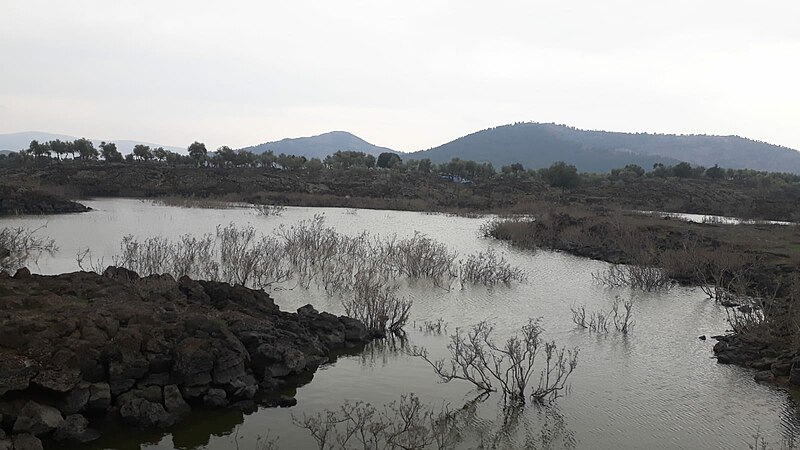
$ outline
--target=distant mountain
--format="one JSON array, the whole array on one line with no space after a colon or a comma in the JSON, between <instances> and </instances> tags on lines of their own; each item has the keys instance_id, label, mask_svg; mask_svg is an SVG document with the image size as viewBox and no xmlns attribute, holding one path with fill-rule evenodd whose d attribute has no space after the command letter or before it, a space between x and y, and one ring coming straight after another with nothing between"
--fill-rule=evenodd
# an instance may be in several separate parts
<instances>
[{"instance_id":1,"label":"distant mountain","mask_svg":"<svg viewBox=\"0 0 800 450\"><path fill-rule=\"evenodd\" d=\"M79 137L35 131L33 132L22 132L16 133L0 134L0 151L18 151L23 149L27 149L32 140L36 140L40 142L44 142L58 139L64 141L74 141ZM113 142L117 145L117 149L124 154L131 153L134 146L138 144L148 145L153 148L162 147L167 150L182 153L186 153L188 149L177 147L163 145L131 140L121 140L105 139L106 142ZM96 148L103 140L103 139L90 139L94 144Z\"/></svg>"},{"instance_id":2,"label":"distant mountain","mask_svg":"<svg viewBox=\"0 0 800 450\"><path fill-rule=\"evenodd\" d=\"M676 135L590 131L581 130L563 125L532 123L519 123L484 130L460 138L432 149L408 154L407 158L428 158L437 163L445 162L455 157L462 159L491 162L496 168L519 161L526 168L537 168L546 167L556 161L564 161L577 167L580 171L603 172L629 164L637 164L648 169L655 163L674 164L681 161L708 166L716 164L728 168L749 168L759 170L800 173L800 152L787 148L734 136Z\"/></svg>"},{"instance_id":3,"label":"distant mountain","mask_svg":"<svg viewBox=\"0 0 800 450\"><path fill-rule=\"evenodd\" d=\"M241 149L255 153L262 153L271 150L276 154L282 153L321 159L337 151L358 151L377 156L381 153L386 152L400 153L391 149L374 145L348 132L342 131L334 131L310 137L288 138L277 141L264 143Z\"/></svg>"}]
</instances>

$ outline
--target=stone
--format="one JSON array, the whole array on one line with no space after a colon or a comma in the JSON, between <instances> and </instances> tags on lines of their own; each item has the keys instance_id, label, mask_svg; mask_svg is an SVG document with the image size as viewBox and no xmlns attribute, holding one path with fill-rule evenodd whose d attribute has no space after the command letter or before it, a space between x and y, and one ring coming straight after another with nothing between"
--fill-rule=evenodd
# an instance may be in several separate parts
<instances>
[{"instance_id":1,"label":"stone","mask_svg":"<svg viewBox=\"0 0 800 450\"><path fill-rule=\"evenodd\" d=\"M170 373L152 373L145 377L145 378L138 382L138 386L164 386L169 384L170 378Z\"/></svg>"},{"instance_id":2,"label":"stone","mask_svg":"<svg viewBox=\"0 0 800 450\"><path fill-rule=\"evenodd\" d=\"M66 415L78 413L85 410L90 398L91 390L91 383L81 382L70 391L62 400L59 405L60 411Z\"/></svg>"},{"instance_id":3,"label":"stone","mask_svg":"<svg viewBox=\"0 0 800 450\"><path fill-rule=\"evenodd\" d=\"M199 399L203 397L209 389L209 385L201 385L199 386L182 386L180 390L184 398L191 400Z\"/></svg>"},{"instance_id":4,"label":"stone","mask_svg":"<svg viewBox=\"0 0 800 450\"><path fill-rule=\"evenodd\" d=\"M101 382L99 383L93 383L90 387L90 397L87 403L87 410L94 411L103 411L108 409L111 404L111 390L108 383Z\"/></svg>"},{"instance_id":5,"label":"stone","mask_svg":"<svg viewBox=\"0 0 800 450\"><path fill-rule=\"evenodd\" d=\"M31 273L29 269L26 267L24 267L17 270L14 276L15 279L28 279L31 277Z\"/></svg>"},{"instance_id":6,"label":"stone","mask_svg":"<svg viewBox=\"0 0 800 450\"><path fill-rule=\"evenodd\" d=\"M14 425L14 434L28 433L35 436L43 435L51 432L58 428L64 421L60 411L54 407L42 405L32 401L28 401L20 412Z\"/></svg>"},{"instance_id":7,"label":"stone","mask_svg":"<svg viewBox=\"0 0 800 450\"><path fill-rule=\"evenodd\" d=\"M228 405L227 395L224 390L215 388L210 388L207 392L203 397L203 402L206 406L218 408L224 407Z\"/></svg>"},{"instance_id":8,"label":"stone","mask_svg":"<svg viewBox=\"0 0 800 450\"><path fill-rule=\"evenodd\" d=\"M131 390L117 397L116 404L121 406L134 399L144 399L150 402L161 404L163 400L161 387L153 385Z\"/></svg>"},{"instance_id":9,"label":"stone","mask_svg":"<svg viewBox=\"0 0 800 450\"><path fill-rule=\"evenodd\" d=\"M161 404L151 402L142 398L135 398L121 405L119 412L122 419L129 424L143 429L150 428L165 428L170 426L174 423L173 420Z\"/></svg>"},{"instance_id":10,"label":"stone","mask_svg":"<svg viewBox=\"0 0 800 450\"><path fill-rule=\"evenodd\" d=\"M791 371L791 363L787 361L777 361L772 364L770 369L773 374L777 377L784 376L789 376Z\"/></svg>"},{"instance_id":11,"label":"stone","mask_svg":"<svg viewBox=\"0 0 800 450\"><path fill-rule=\"evenodd\" d=\"M41 440L29 434L20 434L13 436L13 450L43 450L43 446Z\"/></svg>"},{"instance_id":12,"label":"stone","mask_svg":"<svg viewBox=\"0 0 800 450\"><path fill-rule=\"evenodd\" d=\"M767 370L763 370L758 372L757 372L755 376L754 377L755 381L762 382L770 382L774 380L774 376L771 371Z\"/></svg>"},{"instance_id":13,"label":"stone","mask_svg":"<svg viewBox=\"0 0 800 450\"><path fill-rule=\"evenodd\" d=\"M10 391L21 391L28 388L31 379L37 374L38 370L32 362L24 358L8 358L4 357L0 362L0 397ZM4 335L3 342L7 342ZM22 337L18 333L17 338ZM3 330L0 330L1 335Z\"/></svg>"},{"instance_id":14,"label":"stone","mask_svg":"<svg viewBox=\"0 0 800 450\"><path fill-rule=\"evenodd\" d=\"M368 339L369 333L366 326L361 321L345 316L340 316L339 319L345 326L345 338L349 341L364 342Z\"/></svg>"},{"instance_id":15,"label":"stone","mask_svg":"<svg viewBox=\"0 0 800 450\"><path fill-rule=\"evenodd\" d=\"M177 385L168 385L163 388L164 405L168 413L173 417L175 421L179 420L191 411L191 408L184 399Z\"/></svg>"},{"instance_id":16,"label":"stone","mask_svg":"<svg viewBox=\"0 0 800 450\"><path fill-rule=\"evenodd\" d=\"M87 419L81 415L74 414L67 417L59 428L53 433L53 440L58 441L70 441L80 443L87 443L95 440L99 438L99 433L95 430L88 428L89 423Z\"/></svg>"},{"instance_id":17,"label":"stone","mask_svg":"<svg viewBox=\"0 0 800 450\"><path fill-rule=\"evenodd\" d=\"M60 370L46 369L39 372L31 381L35 385L60 393L66 393L73 389L78 384L81 379L81 372L77 369L66 369Z\"/></svg>"}]
</instances>

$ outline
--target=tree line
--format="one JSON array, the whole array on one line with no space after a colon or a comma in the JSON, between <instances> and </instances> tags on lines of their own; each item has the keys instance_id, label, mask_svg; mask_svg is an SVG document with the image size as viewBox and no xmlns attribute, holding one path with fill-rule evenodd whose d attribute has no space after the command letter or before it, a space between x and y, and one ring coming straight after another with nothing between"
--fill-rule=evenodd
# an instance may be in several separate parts
<instances>
[{"instance_id":1,"label":"tree line","mask_svg":"<svg viewBox=\"0 0 800 450\"><path fill-rule=\"evenodd\" d=\"M544 181L552 187L569 189L574 187L596 185L603 182L629 183L641 178L665 178L727 180L758 186L800 185L800 175L758 171L747 169L725 169L718 166L706 167L683 162L673 165L656 164L649 170L633 163L603 174L579 172L575 165L559 161L546 168L526 169L519 163L502 166L498 172L491 163L454 158L449 162L437 164L426 158L403 160L397 153L385 152L377 156L357 151L338 151L322 159L281 153L276 155L272 150L259 154L223 146L210 153L204 143L196 141L187 147L187 154L182 154L159 147L155 148L142 144L135 145L131 153L123 156L113 142L101 142L96 149L92 141L83 138L72 141L53 140L45 142L31 141L27 149L0 156L0 164L13 164L34 161L55 162L68 160L89 161L104 161L112 163L159 163L171 165L192 165L198 167L236 167L269 168L291 171L354 170L384 169L395 172L429 174L437 174L458 182L496 178L508 178Z\"/></svg>"}]
</instances>

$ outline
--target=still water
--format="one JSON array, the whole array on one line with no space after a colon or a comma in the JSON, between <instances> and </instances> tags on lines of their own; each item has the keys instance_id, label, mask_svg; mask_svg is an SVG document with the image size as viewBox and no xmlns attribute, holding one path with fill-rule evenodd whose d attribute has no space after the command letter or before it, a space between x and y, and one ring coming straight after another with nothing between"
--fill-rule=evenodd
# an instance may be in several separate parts
<instances>
[{"instance_id":1,"label":"still water","mask_svg":"<svg viewBox=\"0 0 800 450\"><path fill-rule=\"evenodd\" d=\"M43 256L32 270L45 274L77 270L75 254L90 247L95 258L104 257L108 263L118 251L121 237L129 233L139 237L213 233L217 224L249 224L268 234L281 224L291 225L322 211L327 224L346 234L369 230L372 234L410 236L417 230L444 243L462 255L494 248L528 273L527 283L495 288L456 286L448 291L424 283L403 287L402 295L413 300L412 321L445 319L448 333L486 319L495 322L499 338L513 332L531 318L541 317L549 340L580 349L579 366L570 378L571 391L549 408L528 405L520 419L521 427L538 434L545 423L566 438L551 444L556 449L571 441L580 449L695 449L702 448L747 449L756 432L777 448L800 429L800 410L788 391L755 383L751 370L717 364L712 357L713 340L699 340L698 336L722 334L726 331L725 311L697 289L677 287L665 293L652 294L605 288L594 283L591 274L606 267L604 263L553 252L520 251L496 241L479 237L478 228L486 220L409 212L323 208L289 208L279 217L261 217L246 208L220 210L168 207L130 199L85 201L94 211L77 215L12 217L0 220L0 226L46 227L39 232L55 239L60 250L54 257ZM459 407L476 396L469 385L456 381L441 385L426 362L413 358L382 341L373 343L361 354L341 357L317 371L311 382L296 390L298 405L290 409L264 408L246 415L239 412L201 412L169 432L142 433L125 430L107 434L95 448L148 448L256 449L261 436L279 437L279 448L316 448L306 431L292 425L292 417L338 407L345 399L381 405L397 400L402 394L414 392L427 404ZM616 295L635 298L635 328L626 336L614 332L602 336L576 328L571 319L570 306L586 304L587 310L607 309ZM272 295L284 311L310 303L317 309L342 314L340 299L315 288L273 290ZM446 355L447 335L431 335L415 328L413 322L408 328L408 345L423 345L437 358ZM502 420L500 399L495 396L480 403L478 424Z\"/></svg>"}]
</instances>

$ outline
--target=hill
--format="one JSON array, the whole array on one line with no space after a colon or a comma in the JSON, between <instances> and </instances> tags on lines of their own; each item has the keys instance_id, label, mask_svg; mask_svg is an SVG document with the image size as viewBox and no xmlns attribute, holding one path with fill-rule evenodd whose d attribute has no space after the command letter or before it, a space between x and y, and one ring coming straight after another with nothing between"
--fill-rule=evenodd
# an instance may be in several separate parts
<instances>
[{"instance_id":1,"label":"hill","mask_svg":"<svg viewBox=\"0 0 800 450\"><path fill-rule=\"evenodd\" d=\"M75 141L78 137L66 135L32 131L30 132L24 132L0 134L0 151L17 151L27 148L32 140L37 140L41 142L49 141L58 139L64 141ZM93 139L89 139L97 148L103 140L107 142L113 142L117 145L117 149L124 154L131 153L134 146L138 144L148 145L153 148L162 147L167 150L182 153L188 152L185 148L156 144L134 140Z\"/></svg>"},{"instance_id":2,"label":"hill","mask_svg":"<svg viewBox=\"0 0 800 450\"><path fill-rule=\"evenodd\" d=\"M604 172L629 164L636 164L648 168L657 163L672 164L681 161L708 166L718 164L723 167L800 173L800 152L787 148L734 136L678 135L592 131L582 130L562 125L534 123L518 123L483 130L460 138L435 148L410 154L408 158L429 158L434 162L445 162L455 157L471 160L490 162L497 167L517 162L528 168L546 167L556 161L564 161L588 172Z\"/></svg>"},{"instance_id":3,"label":"hill","mask_svg":"<svg viewBox=\"0 0 800 450\"><path fill-rule=\"evenodd\" d=\"M263 153L270 150L277 154L283 153L293 155L304 156L308 158L318 158L322 159L331 154L341 150L346 151L360 151L377 156L381 153L386 152L400 153L391 149L374 145L348 132L342 131L334 131L310 137L286 138L279 141L268 142L244 148L242 150L258 153Z\"/></svg>"}]
</instances>

